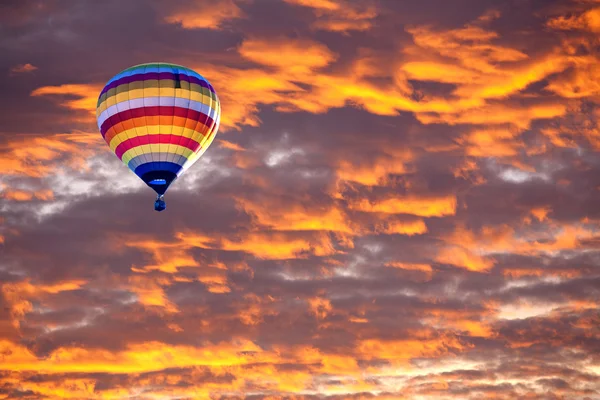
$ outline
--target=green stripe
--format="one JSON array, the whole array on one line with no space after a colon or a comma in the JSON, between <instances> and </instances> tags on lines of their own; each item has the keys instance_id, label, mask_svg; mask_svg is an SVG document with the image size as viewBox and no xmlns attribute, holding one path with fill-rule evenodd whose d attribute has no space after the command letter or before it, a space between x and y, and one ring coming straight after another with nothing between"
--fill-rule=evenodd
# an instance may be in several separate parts
<instances>
[{"instance_id":1,"label":"green stripe","mask_svg":"<svg viewBox=\"0 0 600 400\"><path fill-rule=\"evenodd\" d=\"M158 80L147 80L143 81L138 81L127 84L120 85L109 90L101 95L97 103L97 108L107 99L120 93L124 93L130 90L146 88L158 88L159 86ZM216 103L219 101L215 93L210 90L209 89L194 83L191 84L186 81L181 81L181 88L189 90L201 94L206 97L210 97L212 101ZM161 87L168 88L175 88L175 80L161 80Z\"/></svg>"}]
</instances>

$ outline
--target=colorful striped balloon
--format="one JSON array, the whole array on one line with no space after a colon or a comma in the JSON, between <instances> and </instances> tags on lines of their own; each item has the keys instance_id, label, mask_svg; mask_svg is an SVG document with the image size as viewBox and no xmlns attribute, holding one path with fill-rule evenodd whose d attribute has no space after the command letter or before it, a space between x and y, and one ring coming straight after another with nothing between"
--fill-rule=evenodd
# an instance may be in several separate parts
<instances>
[{"instance_id":1,"label":"colorful striped balloon","mask_svg":"<svg viewBox=\"0 0 600 400\"><path fill-rule=\"evenodd\" d=\"M206 79L191 69L179 65L164 63L148 63L134 66L124 70L110 79L101 92L98 100L96 113L98 126L103 137L110 148L131 170L158 194L154 207L158 211L165 209L164 194L175 179L196 162L213 141L219 126L221 109L219 100L214 89Z\"/></svg>"}]
</instances>

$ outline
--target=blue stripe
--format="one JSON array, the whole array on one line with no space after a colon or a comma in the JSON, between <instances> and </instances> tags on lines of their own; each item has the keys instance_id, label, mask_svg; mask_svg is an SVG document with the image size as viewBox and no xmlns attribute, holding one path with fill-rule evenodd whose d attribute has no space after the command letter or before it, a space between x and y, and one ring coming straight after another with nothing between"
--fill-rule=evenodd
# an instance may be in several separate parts
<instances>
[{"instance_id":1,"label":"blue stripe","mask_svg":"<svg viewBox=\"0 0 600 400\"><path fill-rule=\"evenodd\" d=\"M129 76L137 74L155 72L153 73L162 72L166 72L177 73L195 77L202 80L206 80L204 77L192 70L185 67L179 67L176 72L173 70L177 67L158 66L160 67L150 67L146 65L142 65L138 68L136 68L129 71L121 72L116 75L107 82L107 85L112 82L126 76Z\"/></svg>"},{"instance_id":2,"label":"blue stripe","mask_svg":"<svg viewBox=\"0 0 600 400\"><path fill-rule=\"evenodd\" d=\"M179 176L183 169L183 166L170 162L149 162L139 166L134 170L135 174L141 178L145 173L153 171L166 171L174 173Z\"/></svg>"}]
</instances>

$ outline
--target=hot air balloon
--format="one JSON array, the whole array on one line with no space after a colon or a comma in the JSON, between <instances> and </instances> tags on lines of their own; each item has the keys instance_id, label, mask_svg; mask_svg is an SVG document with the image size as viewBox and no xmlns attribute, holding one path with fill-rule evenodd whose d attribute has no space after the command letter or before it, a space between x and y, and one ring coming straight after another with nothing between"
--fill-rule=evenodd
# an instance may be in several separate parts
<instances>
[{"instance_id":1,"label":"hot air balloon","mask_svg":"<svg viewBox=\"0 0 600 400\"><path fill-rule=\"evenodd\" d=\"M212 142L218 130L221 110L219 99L214 89L206 79L194 71L184 66L160 62L136 65L122 71L109 80L101 92L98 100L96 113L98 127L104 139L116 156L150 187L156 192L155 210L162 211L167 207L163 197L170 185L200 158Z\"/></svg>"}]
</instances>

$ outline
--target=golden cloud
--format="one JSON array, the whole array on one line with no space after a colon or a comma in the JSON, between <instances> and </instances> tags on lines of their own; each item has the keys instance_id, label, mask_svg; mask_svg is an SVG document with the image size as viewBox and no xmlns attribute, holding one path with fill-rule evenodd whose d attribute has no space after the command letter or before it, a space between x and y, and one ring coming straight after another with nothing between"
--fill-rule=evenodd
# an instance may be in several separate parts
<instances>
[{"instance_id":1,"label":"golden cloud","mask_svg":"<svg viewBox=\"0 0 600 400\"><path fill-rule=\"evenodd\" d=\"M456 227L452 234L442 238L448 245L440 248L435 260L437 261L473 271L484 272L488 271L495 265L494 254L508 253L515 254L532 255L551 254L558 251L580 249L585 247L583 243L587 240L593 240L596 236L594 230L579 224L561 225L555 222L546 220L544 231L526 231L528 220L523 220L523 229L506 225L482 227L478 232L474 232L460 225ZM538 211L532 210L542 216Z\"/></svg>"},{"instance_id":2,"label":"golden cloud","mask_svg":"<svg viewBox=\"0 0 600 400\"><path fill-rule=\"evenodd\" d=\"M364 199L354 203L350 203L349 207L356 210L373 213L396 214L407 214L425 217L438 217L452 215L456 213L457 200L455 196L451 195L442 197L412 196L397 197L380 200L372 201Z\"/></svg>"},{"instance_id":3,"label":"golden cloud","mask_svg":"<svg viewBox=\"0 0 600 400\"><path fill-rule=\"evenodd\" d=\"M0 166L6 175L24 175L38 178L54 174L59 166L65 166L77 170L87 170L87 165L86 161L102 143L101 135L84 133L73 133L71 134L59 134L48 136L19 135L15 136L9 141L0 145ZM42 197L47 198L48 194Z\"/></svg>"},{"instance_id":4,"label":"golden cloud","mask_svg":"<svg viewBox=\"0 0 600 400\"><path fill-rule=\"evenodd\" d=\"M466 148L466 154L470 156L479 157L508 157L517 155L519 151L525 147L524 143L518 139L521 132L516 129L506 129L494 128L492 129L481 129L472 131L467 136L462 139L463 144Z\"/></svg>"},{"instance_id":5,"label":"golden cloud","mask_svg":"<svg viewBox=\"0 0 600 400\"><path fill-rule=\"evenodd\" d=\"M340 208L334 207L319 208L317 207L308 207L300 205L288 204L285 208L278 206L282 203L275 198L269 198L259 202L252 202L243 198L236 198L237 205L255 219L255 223L262 229L270 229L278 231L330 231L346 233L353 233L355 229L354 225Z\"/></svg>"},{"instance_id":6,"label":"golden cloud","mask_svg":"<svg viewBox=\"0 0 600 400\"><path fill-rule=\"evenodd\" d=\"M84 280L70 280L48 285L34 285L28 280L17 282L5 283L0 286L1 292L8 303L12 319L13 326L17 328L20 326L20 321L25 315L33 309L32 300L39 300L51 295L66 291L70 291L78 289L85 285L88 282Z\"/></svg>"},{"instance_id":7,"label":"golden cloud","mask_svg":"<svg viewBox=\"0 0 600 400\"><path fill-rule=\"evenodd\" d=\"M400 366L409 367L409 362L412 358L419 357L440 357L448 353L451 349L462 350L466 348L459 340L452 336L448 336L437 339L425 336L412 340L395 340L365 339L360 342L357 349L358 353L365 359L369 360L378 359L387 360L395 366Z\"/></svg>"},{"instance_id":8,"label":"golden cloud","mask_svg":"<svg viewBox=\"0 0 600 400\"><path fill-rule=\"evenodd\" d=\"M554 29L563 30L582 30L596 33L600 31L600 8L596 7L577 15L565 16L560 16L550 19L547 23L548 26Z\"/></svg>"},{"instance_id":9,"label":"golden cloud","mask_svg":"<svg viewBox=\"0 0 600 400\"><path fill-rule=\"evenodd\" d=\"M134 275L129 277L127 288L130 291L136 294L138 302L147 307L159 307L167 312L172 313L179 312L177 306L168 299L164 289L165 287L170 285L171 281L166 278L155 278L143 275Z\"/></svg>"},{"instance_id":10,"label":"golden cloud","mask_svg":"<svg viewBox=\"0 0 600 400\"><path fill-rule=\"evenodd\" d=\"M313 29L337 32L346 34L350 31L365 31L371 28L378 13L377 9L373 3L367 2L358 3L345 0L284 0L285 2L296 5L312 8L318 19L311 25Z\"/></svg>"},{"instance_id":11,"label":"golden cloud","mask_svg":"<svg viewBox=\"0 0 600 400\"><path fill-rule=\"evenodd\" d=\"M435 259L439 263L449 264L460 268L464 268L470 271L479 272L487 272L492 268L495 262L492 258L479 255L477 253L466 247L460 246L451 246L440 249Z\"/></svg>"},{"instance_id":12,"label":"golden cloud","mask_svg":"<svg viewBox=\"0 0 600 400\"><path fill-rule=\"evenodd\" d=\"M319 72L322 68L333 64L339 57L323 44L313 40L278 37L269 39L254 37L246 38L237 48L240 58L256 63L259 68L238 68L206 63L195 63L194 68L206 75L217 89L223 105L222 125L225 130L245 125L258 126L260 121L257 115L261 104L274 106L280 112L302 111L320 114L330 109L352 105L378 115L397 115L399 111L413 112L419 121L425 124L435 123L488 125L495 124L513 124L521 129L527 129L533 120L563 116L566 112L566 106L559 101L541 104L537 103L514 105L488 101L517 95L529 86L569 67L574 62L560 48L532 57L517 49L492 43L499 35L480 26L467 25L459 29L437 31L428 26L414 26L406 29L413 37L414 45L405 46L403 59L390 60L375 52L361 52L350 68L338 69L334 72ZM91 119L100 85L63 85L39 88L33 92L34 96L67 94L78 96L77 100L61 101L63 106L76 110L89 110ZM453 97L426 94L417 100L407 79L448 83L456 86ZM311 3L315 10L346 9L337 2ZM372 76L393 78L395 84L386 86L376 85L367 79ZM561 90L556 82L551 90ZM300 5L309 5L305 0Z\"/></svg>"},{"instance_id":13,"label":"golden cloud","mask_svg":"<svg viewBox=\"0 0 600 400\"><path fill-rule=\"evenodd\" d=\"M326 46L316 42L308 40L277 38L269 38L268 40L262 39L248 39L243 42L238 49L239 55L258 64L276 68L286 73L294 75L298 74L302 75L326 66L335 60L337 56L329 50Z\"/></svg>"},{"instance_id":14,"label":"golden cloud","mask_svg":"<svg viewBox=\"0 0 600 400\"><path fill-rule=\"evenodd\" d=\"M368 163L357 164L351 161L343 159L339 161L337 168L337 175L340 180L348 182L354 182L368 186L385 185L389 175L396 174L403 174L414 171L407 165L416 158L410 150L403 149L395 151L383 148L381 154L368 161Z\"/></svg>"},{"instance_id":15,"label":"golden cloud","mask_svg":"<svg viewBox=\"0 0 600 400\"><path fill-rule=\"evenodd\" d=\"M76 99L61 100L59 104L64 107L78 111L87 111L85 121L95 117L96 107L99 94L104 86L100 84L65 84L57 86L45 86L34 90L30 96L68 96L76 97Z\"/></svg>"},{"instance_id":16,"label":"golden cloud","mask_svg":"<svg viewBox=\"0 0 600 400\"><path fill-rule=\"evenodd\" d=\"M375 227L375 232L379 233L392 234L401 234L410 236L423 234L427 233L428 229L426 223L421 219L410 221L395 221L390 218L389 215L386 215L383 222L377 223Z\"/></svg>"},{"instance_id":17,"label":"golden cloud","mask_svg":"<svg viewBox=\"0 0 600 400\"><path fill-rule=\"evenodd\" d=\"M205 1L195 2L192 8L177 8L164 17L164 21L171 24L178 24L185 29L218 29L222 28L222 24L226 21L246 17L234 0L214 0L212 1Z\"/></svg>"},{"instance_id":18,"label":"golden cloud","mask_svg":"<svg viewBox=\"0 0 600 400\"><path fill-rule=\"evenodd\" d=\"M6 367L13 371L35 371L49 373L82 372L133 373L156 371L168 368L199 366L231 366L242 365L254 362L259 357L266 361L276 361L274 357L265 353L266 357L260 357L262 350L252 342L245 340L239 340L234 344L225 343L221 344L208 344L202 347L184 346L174 346L159 342L147 342L129 345L127 349L115 353L100 349L87 349L79 347L62 347L57 349L44 359L38 359L28 348L1 339L0 346L3 354L7 354L3 360ZM10 352L5 351L12 348Z\"/></svg>"},{"instance_id":19,"label":"golden cloud","mask_svg":"<svg viewBox=\"0 0 600 400\"><path fill-rule=\"evenodd\" d=\"M422 272L425 276L425 280L431 280L433 273L433 269L430 264L412 263L408 263L393 261L394 262L389 262L385 264L385 266L407 271L417 271Z\"/></svg>"}]
</instances>

